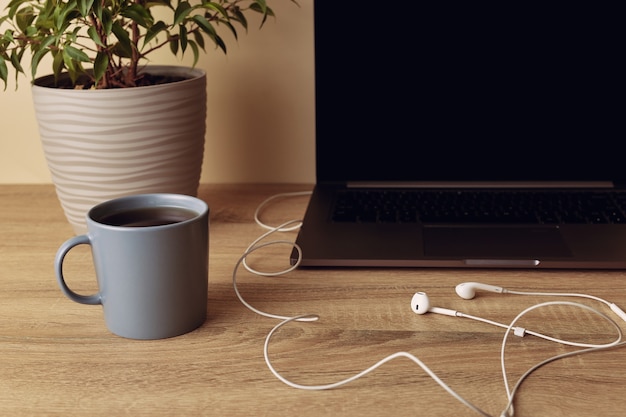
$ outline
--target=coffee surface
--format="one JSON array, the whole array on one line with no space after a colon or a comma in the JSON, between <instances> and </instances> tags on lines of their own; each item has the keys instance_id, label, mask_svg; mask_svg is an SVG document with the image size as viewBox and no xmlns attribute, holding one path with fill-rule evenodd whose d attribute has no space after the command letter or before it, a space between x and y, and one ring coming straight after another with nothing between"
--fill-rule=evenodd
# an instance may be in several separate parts
<instances>
[{"instance_id":1,"label":"coffee surface","mask_svg":"<svg viewBox=\"0 0 626 417\"><path fill-rule=\"evenodd\" d=\"M177 207L144 207L122 211L103 216L98 221L103 224L114 226L135 227L144 227L165 225L182 222L196 217L197 213L188 209Z\"/></svg>"}]
</instances>

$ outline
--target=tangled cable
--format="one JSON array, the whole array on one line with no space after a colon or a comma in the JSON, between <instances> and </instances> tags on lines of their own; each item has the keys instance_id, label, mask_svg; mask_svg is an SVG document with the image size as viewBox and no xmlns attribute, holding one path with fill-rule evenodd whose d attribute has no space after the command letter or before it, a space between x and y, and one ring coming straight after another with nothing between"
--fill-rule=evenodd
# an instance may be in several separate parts
<instances>
[{"instance_id":1,"label":"tangled cable","mask_svg":"<svg viewBox=\"0 0 626 417\"><path fill-rule=\"evenodd\" d=\"M615 321L603 313L587 305L569 301L550 301L531 306L520 312L508 326L482 319L480 321L506 328L502 341L500 355L501 369L508 402L500 417L513 417L513 405L515 396L522 383L528 376L541 367L551 362L568 357L625 345L622 330ZM274 227L263 223L260 219L261 210L271 201L280 198L309 195L310 191L276 194L265 200L257 207L254 216L255 223L268 230L252 242L246 249L235 264L232 277L234 290L238 298L245 307L262 316L281 321L270 330L265 339L263 349L265 362L273 375L282 382L291 387L304 390L324 390L333 389L352 382L368 374L388 362L401 357L408 358L416 364L449 394L466 406L482 416L493 417L461 396L440 379L429 367L413 354L406 352L397 352L385 357L362 371L348 378L332 383L320 385L306 385L293 382L281 375L272 364L269 354L269 346L273 335L282 327L294 321L303 322L317 321L320 317L315 314L301 314L293 316L278 315L262 311L254 307L243 298L237 286L237 273L241 265L251 273L262 277L275 277L289 273L300 266L303 251L294 241L282 239L262 242L274 233L297 230L302 224L301 220L291 220ZM617 337L611 343L597 344L579 343L550 337L532 331L524 330L528 334L540 337L549 341L585 348L553 356L533 366L522 375L511 389L509 385L505 362L505 350L509 334L514 331L516 323L530 311L556 305L564 305L584 309L598 316L609 323L616 329ZM274 272L264 272L250 267L246 260L251 253L268 246L277 244L288 245L294 248L298 255L297 261L287 269ZM565 295L560 293L539 293L507 291L512 294L535 295ZM606 303L604 299L584 294L570 294L568 295L590 298ZM472 316L464 315L465 317L479 319Z\"/></svg>"}]
</instances>

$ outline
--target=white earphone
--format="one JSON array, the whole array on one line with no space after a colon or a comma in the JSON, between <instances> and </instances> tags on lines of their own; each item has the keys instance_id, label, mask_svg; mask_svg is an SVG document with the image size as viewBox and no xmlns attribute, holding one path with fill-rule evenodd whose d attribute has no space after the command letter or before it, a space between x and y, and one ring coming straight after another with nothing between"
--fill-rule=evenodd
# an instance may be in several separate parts
<instances>
[{"instance_id":1,"label":"white earphone","mask_svg":"<svg viewBox=\"0 0 626 417\"><path fill-rule=\"evenodd\" d=\"M555 296L576 297L592 299L604 303L616 314L624 321L626 322L626 312L614 303L595 296L585 294L571 293L545 292L537 292L513 291L497 286L475 282L465 282L457 285L455 289L457 295L467 300L474 298L477 290L482 290L490 292L505 294L545 296Z\"/></svg>"},{"instance_id":2,"label":"white earphone","mask_svg":"<svg viewBox=\"0 0 626 417\"><path fill-rule=\"evenodd\" d=\"M414 313L422 315L429 312L439 314L455 317L459 317L471 319L504 328L510 328L516 336L522 337L528 334L548 340L560 343L584 347L591 347L597 345L581 344L573 344L564 340L554 338L519 327L514 327L479 317L470 315L454 310L431 306L430 300L425 292L416 292L413 296L411 302L411 308ZM551 296L578 297L592 299L604 303L616 314L623 320L626 321L626 313L619 307L615 304L598 297L585 294L572 293L538 292L512 291L498 286L475 282L465 282L457 285L455 289L456 293L462 298L468 300L474 298L477 290L482 290L496 293L505 294Z\"/></svg>"},{"instance_id":3,"label":"white earphone","mask_svg":"<svg viewBox=\"0 0 626 417\"><path fill-rule=\"evenodd\" d=\"M419 314L432 313L441 314L449 316L467 318L486 323L504 328L509 328L507 325L486 319L470 315L454 310L431 306L430 300L426 293L422 292L418 292L413 295L411 302L411 307L414 313ZM513 327L512 329L515 335L521 337L525 336L527 333L526 329L519 327Z\"/></svg>"},{"instance_id":4,"label":"white earphone","mask_svg":"<svg viewBox=\"0 0 626 417\"><path fill-rule=\"evenodd\" d=\"M455 288L456 293L462 298L468 300L474 298L476 294L476 290L483 290L496 293L505 293L507 292L504 288L496 286L475 282L465 282L457 285Z\"/></svg>"},{"instance_id":5,"label":"white earphone","mask_svg":"<svg viewBox=\"0 0 626 417\"><path fill-rule=\"evenodd\" d=\"M456 317L458 312L453 310L436 307L431 307L429 298L426 293L422 292L418 292L413 295L411 303L411 307L413 311L417 314L424 314L429 312L451 316Z\"/></svg>"}]
</instances>

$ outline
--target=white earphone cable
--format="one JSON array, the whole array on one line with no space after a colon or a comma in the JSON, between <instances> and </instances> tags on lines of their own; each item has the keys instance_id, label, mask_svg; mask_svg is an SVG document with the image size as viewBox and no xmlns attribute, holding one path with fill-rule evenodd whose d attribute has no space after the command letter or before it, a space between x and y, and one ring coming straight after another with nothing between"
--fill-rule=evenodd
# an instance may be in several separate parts
<instances>
[{"instance_id":1,"label":"white earphone cable","mask_svg":"<svg viewBox=\"0 0 626 417\"><path fill-rule=\"evenodd\" d=\"M526 334L534 336L542 339L561 344L571 346L587 348L609 348L614 346L614 342L606 344L593 344L570 341L553 337L537 332L519 327L515 327L480 317L474 316L460 312L457 312L457 317L467 318L492 325L504 328L513 330L515 335L522 336ZM566 302L562 302L562 304L574 304L580 306L584 306L582 304ZM596 314L602 314L598 310L592 309Z\"/></svg>"},{"instance_id":2,"label":"white earphone cable","mask_svg":"<svg viewBox=\"0 0 626 417\"><path fill-rule=\"evenodd\" d=\"M281 193L273 195L268 198L259 204L256 209L254 215L254 219L257 224L261 227L270 230L276 229L260 220L260 214L263 208L272 201L281 198L286 198L291 197L311 195L313 193L310 191L301 191L299 192L295 192ZM292 222L288 222L277 230L283 232L297 230L301 225L301 220ZM297 223L292 226L287 227L290 223Z\"/></svg>"},{"instance_id":3,"label":"white earphone cable","mask_svg":"<svg viewBox=\"0 0 626 417\"><path fill-rule=\"evenodd\" d=\"M502 289L502 293L506 293L520 295L545 296L575 297L585 298L595 300L605 304L616 314L623 320L626 321L626 312L614 303L608 301L602 298L588 294L572 293L546 292L538 292L516 291L506 289Z\"/></svg>"},{"instance_id":4,"label":"white earphone cable","mask_svg":"<svg viewBox=\"0 0 626 417\"><path fill-rule=\"evenodd\" d=\"M502 291L503 294L528 295L533 296L554 296L573 297L577 297L586 298L598 301L610 306L611 303L601 298L592 295L577 293L571 293L549 292L538 292L520 291L516 291L503 288Z\"/></svg>"},{"instance_id":5,"label":"white earphone cable","mask_svg":"<svg viewBox=\"0 0 626 417\"><path fill-rule=\"evenodd\" d=\"M532 372L549 363L557 360L594 351L602 350L614 347L626 345L623 339L623 334L621 329L615 321L603 313L593 308L583 304L565 301L550 301L531 306L522 311L512 320L503 337L501 349L501 369L506 392L509 400L507 406L501 415L505 417L513 416L512 411L509 415L509 410L512 410L514 398L515 394L522 383ZM597 345L589 344L580 344L566 343L575 346L587 346L589 348L556 355L545 360L533 366L524 373L518 380L511 391L509 386L505 363L505 349L508 337L518 320L531 311L540 308L553 305L568 305L587 310L599 316L608 322L616 329L618 336L616 340L610 343ZM553 340L562 343L558 338ZM588 298L594 298L593 296Z\"/></svg>"},{"instance_id":6,"label":"white earphone cable","mask_svg":"<svg viewBox=\"0 0 626 417\"><path fill-rule=\"evenodd\" d=\"M475 320L505 328L501 349L501 367L508 403L500 417L512 417L514 397L522 382L534 371L546 364L566 357L618 346L625 345L621 329L611 318L591 307L582 304L565 301L552 301L531 306L518 314L509 325L458 312L457 316ZM273 327L266 337L263 349L266 364L274 376L282 382L291 387L304 390L326 390L336 388L354 381L368 374L389 361L402 357L408 358L419 366L436 382L452 396L469 408L486 417L490 415L463 398L446 384L416 356L406 352L397 352L382 359L366 369L346 379L332 383L320 385L304 385L292 382L281 375L272 364L269 353L269 346L272 336L283 326L293 321L304 322L318 321L319 316L314 314L305 314L294 316L285 316L268 313L255 308L244 299L237 286L237 273L241 264L252 274L267 277L276 277L292 271L300 265L302 257L302 250L294 241L281 239L262 243L261 241L274 233L294 231L301 227L301 220L292 220L275 227L267 225L260 220L261 210L271 201L281 197L300 196L310 194L310 192L296 192L275 195L263 201L257 208L254 215L255 223L268 230L249 245L236 263L232 275L234 291L243 305L254 312L265 317L281 320L277 325ZM555 338L514 326L528 311L554 305L568 305L588 310L608 321L616 328L618 335L614 342L603 344L592 344L573 342ZM517 335L529 334L553 342L587 348L554 356L534 365L520 377L511 391L509 386L504 356L507 341L511 330ZM298 257L295 263L286 269L274 272L263 272L249 266L245 258L258 249L277 244L291 245L297 253ZM573 296L593 299L607 304L614 311L613 304L594 296L583 294L523 292L504 290L510 294L529 295ZM616 313L626 320L622 315L623 311L616 307Z\"/></svg>"},{"instance_id":7,"label":"white earphone cable","mask_svg":"<svg viewBox=\"0 0 626 417\"><path fill-rule=\"evenodd\" d=\"M420 360L412 354L405 352L397 352L382 359L373 365L351 377L334 383L319 385L304 385L295 383L282 376L274 367L269 356L269 345L272 337L278 329L293 321L310 322L319 320L319 316L315 314L304 314L290 317L265 312L258 309L246 301L239 291L237 284L237 275L238 269L242 264L251 274L267 277L275 277L288 273L300 265L302 257L302 250L294 241L277 240L260 243L274 233L294 231L300 227L302 220L291 220L277 226L270 226L260 220L261 209L271 201L280 197L299 196L309 194L309 192L286 193L275 195L263 201L257 208L254 215L255 221L258 225L269 230L252 242L236 262L232 276L234 290L241 303L253 312L265 317L281 320L267 335L264 345L264 356L266 364L274 376L282 382L291 387L304 390L329 390L350 383L373 371L384 364L399 357L405 357L413 361L419 366L445 390L451 395L469 408L486 417L491 416L462 397L447 385L431 370ZM298 255L297 261L290 267L280 271L272 272L260 271L249 266L246 261L247 256L259 249L276 244L289 244L294 247Z\"/></svg>"},{"instance_id":8,"label":"white earphone cable","mask_svg":"<svg viewBox=\"0 0 626 417\"><path fill-rule=\"evenodd\" d=\"M291 387L304 390L327 390L336 388L354 381L368 374L388 362L397 358L404 357L409 359L419 366L436 382L451 395L469 408L486 417L491 416L463 398L446 384L427 366L423 362L413 355L407 352L400 351L385 357L370 367L346 379L333 383L318 385L303 385L292 382L281 375L273 366L269 356L269 345L271 337L279 328L292 321L296 321L312 317L318 318L318 316L298 316L283 321L276 325L267 335L264 346L264 355L266 363L271 372L282 382Z\"/></svg>"},{"instance_id":9,"label":"white earphone cable","mask_svg":"<svg viewBox=\"0 0 626 417\"><path fill-rule=\"evenodd\" d=\"M294 319L293 317L272 314L261 311L250 304L244 299L239 290L237 284L237 273L240 265L242 265L252 273L257 275L269 277L272 276L277 276L288 273L294 269L299 265L301 257L301 250L298 245L294 242L283 240L270 241L263 243L258 243L263 239L271 234L279 231L295 221L289 221L265 233L250 244L238 260L235 265L232 276L233 286L235 293L242 304L252 311L265 317L290 321ZM299 254L298 261L291 267L281 271L273 272L265 272L259 271L250 267L246 264L246 259L248 255L257 250L268 246L277 244L288 244L296 248ZM314 321L318 319L317 316L305 317L297 318L297 321Z\"/></svg>"}]
</instances>

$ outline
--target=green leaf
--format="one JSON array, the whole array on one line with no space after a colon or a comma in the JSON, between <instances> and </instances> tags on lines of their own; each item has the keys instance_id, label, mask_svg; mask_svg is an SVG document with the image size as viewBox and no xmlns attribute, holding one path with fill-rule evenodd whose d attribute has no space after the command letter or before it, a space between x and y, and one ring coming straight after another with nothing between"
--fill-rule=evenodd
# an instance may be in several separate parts
<instances>
[{"instance_id":1,"label":"green leaf","mask_svg":"<svg viewBox=\"0 0 626 417\"><path fill-rule=\"evenodd\" d=\"M179 38L180 44L182 51L183 55L186 50L188 42L187 31L186 27L184 25L180 25L179 28Z\"/></svg>"},{"instance_id":2,"label":"green leaf","mask_svg":"<svg viewBox=\"0 0 626 417\"><path fill-rule=\"evenodd\" d=\"M102 47L106 47L105 46L101 40L99 35L95 27L94 26L90 26L87 32L91 40L97 45Z\"/></svg>"},{"instance_id":3,"label":"green leaf","mask_svg":"<svg viewBox=\"0 0 626 417\"><path fill-rule=\"evenodd\" d=\"M94 66L94 74L96 85L104 75L106 71L109 61L109 56L105 53L98 53L95 59Z\"/></svg>"},{"instance_id":4,"label":"green leaf","mask_svg":"<svg viewBox=\"0 0 626 417\"><path fill-rule=\"evenodd\" d=\"M72 33L66 33L66 38L66 44L69 43L75 44L77 41L79 34L83 29L82 27L77 26L70 32ZM67 41L71 41L69 42L67 42Z\"/></svg>"},{"instance_id":5,"label":"green leaf","mask_svg":"<svg viewBox=\"0 0 626 417\"><path fill-rule=\"evenodd\" d=\"M102 16L101 20L105 33L106 36L110 36L112 32L113 24L113 19L111 13L111 11L107 9L103 9L102 12Z\"/></svg>"},{"instance_id":6,"label":"green leaf","mask_svg":"<svg viewBox=\"0 0 626 417\"><path fill-rule=\"evenodd\" d=\"M44 49L40 49L36 52L34 53L32 58L31 61L31 74L33 79L36 77L37 69L39 63L42 57L46 55L50 50L45 48Z\"/></svg>"},{"instance_id":7,"label":"green leaf","mask_svg":"<svg viewBox=\"0 0 626 417\"><path fill-rule=\"evenodd\" d=\"M55 11L57 7L56 3L53 1L46 1L45 3L45 7L42 9L40 9L40 15L38 19L38 23L43 20L47 20L49 23L51 25L47 27L49 28L53 28L52 23Z\"/></svg>"},{"instance_id":8,"label":"green leaf","mask_svg":"<svg viewBox=\"0 0 626 417\"><path fill-rule=\"evenodd\" d=\"M1 37L0 35L0 41L2 41L7 45L14 41L13 32L14 34L13 30L9 29L7 29L4 34L3 33ZM2 45L1 43L0 46Z\"/></svg>"},{"instance_id":9,"label":"green leaf","mask_svg":"<svg viewBox=\"0 0 626 417\"><path fill-rule=\"evenodd\" d=\"M37 47L33 47L34 50L37 50L48 49L48 47L57 41L57 36L51 36L53 35L46 37Z\"/></svg>"},{"instance_id":10,"label":"green leaf","mask_svg":"<svg viewBox=\"0 0 626 417\"><path fill-rule=\"evenodd\" d=\"M265 0L255 0L255 2L250 5L251 9L259 12L264 14L267 13L268 8Z\"/></svg>"},{"instance_id":11,"label":"green leaf","mask_svg":"<svg viewBox=\"0 0 626 417\"><path fill-rule=\"evenodd\" d=\"M35 18L32 7L28 7L17 12L15 20L17 26L22 32L26 32L28 27L30 26Z\"/></svg>"},{"instance_id":12,"label":"green leaf","mask_svg":"<svg viewBox=\"0 0 626 417\"><path fill-rule=\"evenodd\" d=\"M66 54L63 50L61 54L63 57L63 61L66 67L66 68L72 82L74 84L78 77L78 69L74 62L69 55Z\"/></svg>"},{"instance_id":13,"label":"green leaf","mask_svg":"<svg viewBox=\"0 0 626 417\"><path fill-rule=\"evenodd\" d=\"M23 50L19 53L18 54L16 50L13 50L10 57L12 66L16 69L16 71L20 73L24 73L23 67L22 67L21 63L21 59L25 50Z\"/></svg>"},{"instance_id":14,"label":"green leaf","mask_svg":"<svg viewBox=\"0 0 626 417\"><path fill-rule=\"evenodd\" d=\"M255 0L255 2L250 5L250 9L260 13L264 16L263 17L260 27L264 27L263 26L266 21L267 17L270 16L274 17L275 16L273 10L267 6L265 0Z\"/></svg>"},{"instance_id":15,"label":"green leaf","mask_svg":"<svg viewBox=\"0 0 626 417\"><path fill-rule=\"evenodd\" d=\"M162 21L158 21L147 30L144 40L144 46L146 45L154 39L158 34L167 29L167 28L166 24Z\"/></svg>"},{"instance_id":16,"label":"green leaf","mask_svg":"<svg viewBox=\"0 0 626 417\"><path fill-rule=\"evenodd\" d=\"M193 9L192 8L188 2L184 1L179 4L175 11L174 16L174 20L173 24L174 26L178 25L191 13Z\"/></svg>"},{"instance_id":17,"label":"green leaf","mask_svg":"<svg viewBox=\"0 0 626 417\"><path fill-rule=\"evenodd\" d=\"M202 31L206 33L209 37L216 45L218 47L225 53L227 52L226 48L226 44L224 42L221 37L219 37L215 29L208 20L202 16L196 15L192 19L201 29Z\"/></svg>"},{"instance_id":18,"label":"green leaf","mask_svg":"<svg viewBox=\"0 0 626 417\"><path fill-rule=\"evenodd\" d=\"M76 48L69 47L65 47L62 51L63 61L66 67L70 77L74 85L79 75L84 72L80 61L75 59L74 52L72 49L77 50Z\"/></svg>"},{"instance_id":19,"label":"green leaf","mask_svg":"<svg viewBox=\"0 0 626 417\"><path fill-rule=\"evenodd\" d=\"M97 19L101 21L103 20L103 16L102 12L103 12L102 6L102 2L100 1L95 1L97 2L93 3L93 11Z\"/></svg>"},{"instance_id":20,"label":"green leaf","mask_svg":"<svg viewBox=\"0 0 626 417\"><path fill-rule=\"evenodd\" d=\"M233 12L231 19L236 21L240 23L243 28L247 31L248 29L248 25L247 20L242 11L238 9Z\"/></svg>"},{"instance_id":21,"label":"green leaf","mask_svg":"<svg viewBox=\"0 0 626 417\"><path fill-rule=\"evenodd\" d=\"M147 28L153 24L153 18L147 9L138 4L131 4L130 6L122 10L121 15L135 22L139 25L143 27Z\"/></svg>"},{"instance_id":22,"label":"green leaf","mask_svg":"<svg viewBox=\"0 0 626 417\"><path fill-rule=\"evenodd\" d=\"M49 36L44 39L38 47L33 49L35 51L32 57L31 62L31 74L34 80L40 60L50 51L49 46L56 42L56 36Z\"/></svg>"},{"instance_id":23,"label":"green leaf","mask_svg":"<svg viewBox=\"0 0 626 417\"><path fill-rule=\"evenodd\" d=\"M146 7L149 8L155 6L165 6L171 9L173 9L172 5L170 0L148 0L146 3Z\"/></svg>"},{"instance_id":24,"label":"green leaf","mask_svg":"<svg viewBox=\"0 0 626 417\"><path fill-rule=\"evenodd\" d=\"M5 91L7 87L8 73L8 69L5 61L3 57L1 55L0 58L0 78L4 83L4 87Z\"/></svg>"},{"instance_id":25,"label":"green leaf","mask_svg":"<svg viewBox=\"0 0 626 417\"><path fill-rule=\"evenodd\" d=\"M78 0L77 3L78 9L80 13L83 17L87 17L89 15L91 7L93 6L94 0Z\"/></svg>"},{"instance_id":26,"label":"green leaf","mask_svg":"<svg viewBox=\"0 0 626 417\"><path fill-rule=\"evenodd\" d=\"M177 55L179 45L177 40L175 39L174 39L169 42L170 49L173 54L173 55Z\"/></svg>"},{"instance_id":27,"label":"green leaf","mask_svg":"<svg viewBox=\"0 0 626 417\"><path fill-rule=\"evenodd\" d=\"M225 55L227 52L227 48L225 43L222 38L216 35L216 36L210 38L213 40L217 47L219 47L223 52Z\"/></svg>"},{"instance_id":28,"label":"green leaf","mask_svg":"<svg viewBox=\"0 0 626 417\"><path fill-rule=\"evenodd\" d=\"M29 38L34 38L38 37L38 29L34 26L30 26L25 30L24 34Z\"/></svg>"},{"instance_id":29,"label":"green leaf","mask_svg":"<svg viewBox=\"0 0 626 417\"><path fill-rule=\"evenodd\" d=\"M53 53L53 63L52 65L53 73L55 77L55 83L57 82L60 75L64 68L65 68L63 58L63 54L59 52L55 52L57 53Z\"/></svg>"},{"instance_id":30,"label":"green leaf","mask_svg":"<svg viewBox=\"0 0 626 417\"><path fill-rule=\"evenodd\" d=\"M196 15L192 17L192 19L202 30L208 34L213 36L217 35L216 31L212 24L205 18L204 17L199 15Z\"/></svg>"},{"instance_id":31,"label":"green leaf","mask_svg":"<svg viewBox=\"0 0 626 417\"><path fill-rule=\"evenodd\" d=\"M76 2L77 1L73 0L66 4L60 3L54 10L54 26L58 31L62 31L68 26L69 22L67 18L71 12L72 8L76 6Z\"/></svg>"},{"instance_id":32,"label":"green leaf","mask_svg":"<svg viewBox=\"0 0 626 417\"><path fill-rule=\"evenodd\" d=\"M205 48L204 37L203 37L201 32L197 31L194 31L193 33L195 42L204 52Z\"/></svg>"},{"instance_id":33,"label":"green leaf","mask_svg":"<svg viewBox=\"0 0 626 417\"><path fill-rule=\"evenodd\" d=\"M119 22L115 21L112 27L112 31L118 40L118 47L122 54L129 57L132 56L132 47L130 38L128 32L123 28Z\"/></svg>"},{"instance_id":34,"label":"green leaf","mask_svg":"<svg viewBox=\"0 0 626 417\"><path fill-rule=\"evenodd\" d=\"M218 3L213 2L209 2L202 5L202 6L207 9L211 9L217 12L223 16L224 18L228 19L228 14L227 10Z\"/></svg>"},{"instance_id":35,"label":"green leaf","mask_svg":"<svg viewBox=\"0 0 626 417\"><path fill-rule=\"evenodd\" d=\"M221 23L224 25L228 28L229 28L233 35L236 40L238 39L238 36L237 31L233 24L229 21Z\"/></svg>"},{"instance_id":36,"label":"green leaf","mask_svg":"<svg viewBox=\"0 0 626 417\"><path fill-rule=\"evenodd\" d=\"M11 19L14 19L16 13L19 8L24 2L24 0L11 0L5 9L8 10L7 16Z\"/></svg>"},{"instance_id":37,"label":"green leaf","mask_svg":"<svg viewBox=\"0 0 626 417\"><path fill-rule=\"evenodd\" d=\"M91 62L91 60L87 54L81 50L69 45L66 45L63 50L63 53L68 55L67 56L73 61L84 62Z\"/></svg>"}]
</instances>

